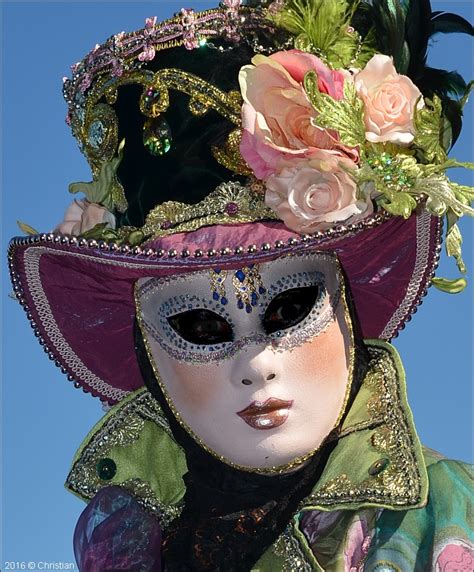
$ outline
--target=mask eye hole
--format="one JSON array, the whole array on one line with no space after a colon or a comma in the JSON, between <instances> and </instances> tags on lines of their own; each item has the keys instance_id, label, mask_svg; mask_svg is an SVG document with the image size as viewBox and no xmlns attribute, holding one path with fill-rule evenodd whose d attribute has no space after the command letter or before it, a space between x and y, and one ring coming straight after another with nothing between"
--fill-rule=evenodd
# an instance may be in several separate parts
<instances>
[{"instance_id":1,"label":"mask eye hole","mask_svg":"<svg viewBox=\"0 0 474 572\"><path fill-rule=\"evenodd\" d=\"M264 330L268 334L287 329L298 324L307 317L320 295L321 291L321 285L312 286L290 289L282 292L273 298L266 310L262 321Z\"/></svg>"},{"instance_id":2,"label":"mask eye hole","mask_svg":"<svg viewBox=\"0 0 474 572\"><path fill-rule=\"evenodd\" d=\"M207 345L228 342L233 340L233 334L231 325L223 317L216 313L205 309L194 309L171 316L167 318L169 325L184 339L192 344Z\"/></svg>"}]
</instances>

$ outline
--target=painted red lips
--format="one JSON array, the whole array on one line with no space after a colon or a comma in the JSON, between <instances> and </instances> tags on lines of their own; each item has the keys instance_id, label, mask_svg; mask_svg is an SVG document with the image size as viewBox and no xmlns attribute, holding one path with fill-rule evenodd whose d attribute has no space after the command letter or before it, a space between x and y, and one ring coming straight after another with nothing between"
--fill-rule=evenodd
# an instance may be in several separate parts
<instances>
[{"instance_id":1,"label":"painted red lips","mask_svg":"<svg viewBox=\"0 0 474 572\"><path fill-rule=\"evenodd\" d=\"M237 413L247 424L253 428L261 430L273 429L282 425L287 420L293 401L287 401L274 398L270 398L263 403L256 401L252 402L248 407Z\"/></svg>"}]
</instances>

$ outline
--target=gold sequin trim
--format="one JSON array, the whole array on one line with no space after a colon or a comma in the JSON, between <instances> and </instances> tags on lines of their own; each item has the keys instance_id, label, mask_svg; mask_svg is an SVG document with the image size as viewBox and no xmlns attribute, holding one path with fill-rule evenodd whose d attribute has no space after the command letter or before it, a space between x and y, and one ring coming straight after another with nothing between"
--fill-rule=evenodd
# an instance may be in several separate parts
<instances>
[{"instance_id":1,"label":"gold sequin trim","mask_svg":"<svg viewBox=\"0 0 474 572\"><path fill-rule=\"evenodd\" d=\"M225 92L195 75L176 68L167 68L154 73L146 70L135 70L118 77L103 77L97 81L87 98L81 123L73 123L73 129L91 166L94 176L98 175L101 165L112 158L116 154L118 145L118 119L112 106L117 100L119 87L131 84L141 85L143 89L139 102L140 111L147 117L155 118L167 110L170 104L170 89L190 95L189 110L193 115L202 116L212 109L238 127L231 132L226 143L222 149L214 147L212 151L217 160L230 169L240 174L251 174L250 170L240 156L240 137L242 97L240 92L233 90Z\"/></svg>"},{"instance_id":2,"label":"gold sequin trim","mask_svg":"<svg viewBox=\"0 0 474 572\"><path fill-rule=\"evenodd\" d=\"M156 117L168 109L170 102L169 90L172 89L190 95L189 109L193 115L202 116L212 109L236 125L241 126L241 109L243 101L240 92L233 90L227 93L199 77L186 71L174 68L160 70L154 74L152 79L143 93L140 100L140 111L148 117ZM150 98L147 94L149 90L155 95Z\"/></svg>"},{"instance_id":3,"label":"gold sequin trim","mask_svg":"<svg viewBox=\"0 0 474 572\"><path fill-rule=\"evenodd\" d=\"M212 146L212 153L214 157L221 165L239 175L244 176L251 176L253 173L251 169L243 158L240 152L240 147L242 136L242 132L241 127L232 131L229 135L225 144L222 147Z\"/></svg>"},{"instance_id":4,"label":"gold sequin trim","mask_svg":"<svg viewBox=\"0 0 474 572\"><path fill-rule=\"evenodd\" d=\"M265 205L263 194L254 191L236 182L227 182L220 185L202 201L196 204L188 204L172 201L168 201L159 205L150 211L141 230L145 236L156 238L182 232L188 232L196 230L204 226L219 224L232 224L252 222L268 219L277 220L275 213Z\"/></svg>"},{"instance_id":5,"label":"gold sequin trim","mask_svg":"<svg viewBox=\"0 0 474 572\"><path fill-rule=\"evenodd\" d=\"M280 572L313 572L313 568L307 559L298 541L293 532L293 523L290 523L282 534L280 535L271 548L275 553L283 559L283 566Z\"/></svg>"}]
</instances>

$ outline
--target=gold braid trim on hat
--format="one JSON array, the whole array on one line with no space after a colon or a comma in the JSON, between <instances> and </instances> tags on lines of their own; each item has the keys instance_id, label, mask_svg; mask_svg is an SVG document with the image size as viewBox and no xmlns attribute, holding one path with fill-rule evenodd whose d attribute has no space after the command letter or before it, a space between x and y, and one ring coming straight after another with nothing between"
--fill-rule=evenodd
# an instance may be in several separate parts
<instances>
[{"instance_id":1,"label":"gold braid trim on hat","mask_svg":"<svg viewBox=\"0 0 474 572\"><path fill-rule=\"evenodd\" d=\"M253 222L266 219L279 220L274 211L265 205L263 193L250 187L244 186L237 182L224 182L197 204L188 204L172 201L168 201L159 205L150 211L141 230L145 236L160 237L181 232L188 232L196 230L204 226L220 224L232 224Z\"/></svg>"}]
</instances>

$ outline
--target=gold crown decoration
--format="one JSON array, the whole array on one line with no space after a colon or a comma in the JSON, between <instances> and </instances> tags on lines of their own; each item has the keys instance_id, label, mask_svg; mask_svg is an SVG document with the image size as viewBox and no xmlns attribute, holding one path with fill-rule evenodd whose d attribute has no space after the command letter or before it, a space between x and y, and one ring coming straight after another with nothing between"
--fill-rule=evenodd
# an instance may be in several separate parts
<instances>
[{"instance_id":1,"label":"gold crown decoration","mask_svg":"<svg viewBox=\"0 0 474 572\"><path fill-rule=\"evenodd\" d=\"M68 106L67 120L96 177L103 162L110 161L117 152L117 118L111 105L116 101L118 87L129 84L137 84L144 87L139 107L146 116L152 117L169 106L169 89L177 89L191 96L190 111L199 115L203 113L213 104L217 110L236 124L240 121L239 94L230 93L226 97L213 86L181 70L161 70L156 74L146 68L146 64L154 59L157 52L181 46L191 51L206 46L225 49L215 45L215 41L221 40L237 46L241 40L250 43L256 51L265 49L258 44L258 34L263 30L274 31L274 25L267 19L265 8L252 9L242 5L241 0L223 0L219 8L198 12L184 8L173 18L158 23L156 18L147 18L143 29L129 33L122 32L113 36L102 45L98 45L81 61L72 66L72 79L64 78L63 93Z\"/></svg>"}]
</instances>

